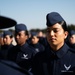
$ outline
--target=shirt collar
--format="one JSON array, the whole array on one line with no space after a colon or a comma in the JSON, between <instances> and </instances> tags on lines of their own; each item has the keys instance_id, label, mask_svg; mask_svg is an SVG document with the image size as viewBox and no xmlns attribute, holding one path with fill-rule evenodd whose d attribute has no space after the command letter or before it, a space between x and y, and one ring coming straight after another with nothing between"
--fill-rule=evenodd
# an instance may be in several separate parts
<instances>
[{"instance_id":1,"label":"shirt collar","mask_svg":"<svg viewBox=\"0 0 75 75\"><path fill-rule=\"evenodd\" d=\"M60 58L64 56L68 50L69 48L66 43L59 49L59 50L54 52L49 46L47 52L48 57L52 57L51 56L53 57L53 55L56 57Z\"/></svg>"},{"instance_id":2,"label":"shirt collar","mask_svg":"<svg viewBox=\"0 0 75 75\"><path fill-rule=\"evenodd\" d=\"M25 49L24 48L28 47L28 43L26 43L21 46L19 46L19 47L21 51Z\"/></svg>"},{"instance_id":3,"label":"shirt collar","mask_svg":"<svg viewBox=\"0 0 75 75\"><path fill-rule=\"evenodd\" d=\"M60 58L64 56L68 50L69 48L66 43L65 43L62 48L59 49L56 53L57 57Z\"/></svg>"}]
</instances>

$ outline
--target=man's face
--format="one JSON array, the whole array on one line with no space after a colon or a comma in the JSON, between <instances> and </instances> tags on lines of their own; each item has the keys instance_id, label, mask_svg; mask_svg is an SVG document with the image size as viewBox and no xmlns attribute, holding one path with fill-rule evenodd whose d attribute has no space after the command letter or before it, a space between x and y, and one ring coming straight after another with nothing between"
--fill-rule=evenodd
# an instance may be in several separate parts
<instances>
[{"instance_id":1,"label":"man's face","mask_svg":"<svg viewBox=\"0 0 75 75\"><path fill-rule=\"evenodd\" d=\"M4 45L10 45L12 43L13 39L14 38L10 38L10 35L6 35L3 39Z\"/></svg>"},{"instance_id":2,"label":"man's face","mask_svg":"<svg viewBox=\"0 0 75 75\"><path fill-rule=\"evenodd\" d=\"M65 32L60 24L57 23L52 26L50 27L47 27L47 39L51 47L58 47L59 48L63 46L64 42L64 40L67 36L67 32Z\"/></svg>"},{"instance_id":3,"label":"man's face","mask_svg":"<svg viewBox=\"0 0 75 75\"><path fill-rule=\"evenodd\" d=\"M27 35L25 35L25 31L21 31L17 33L15 33L15 39L17 43L17 44L22 45L26 42L27 39Z\"/></svg>"}]
</instances>

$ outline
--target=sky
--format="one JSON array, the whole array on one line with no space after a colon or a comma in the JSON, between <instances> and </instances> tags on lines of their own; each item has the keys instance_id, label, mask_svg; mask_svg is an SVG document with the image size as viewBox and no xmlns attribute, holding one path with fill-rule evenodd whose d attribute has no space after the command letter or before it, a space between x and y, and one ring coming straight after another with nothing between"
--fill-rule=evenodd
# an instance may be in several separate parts
<instances>
[{"instance_id":1,"label":"sky","mask_svg":"<svg viewBox=\"0 0 75 75\"><path fill-rule=\"evenodd\" d=\"M36 28L41 29L47 28L46 27L46 15L51 12L56 12L61 13L59 14L63 17L67 24L75 24L75 0L0 0L0 15L1 15L12 18L12 19L16 20L16 21L18 24L21 23L25 24L27 26L28 30L33 29L38 29Z\"/></svg>"}]
</instances>

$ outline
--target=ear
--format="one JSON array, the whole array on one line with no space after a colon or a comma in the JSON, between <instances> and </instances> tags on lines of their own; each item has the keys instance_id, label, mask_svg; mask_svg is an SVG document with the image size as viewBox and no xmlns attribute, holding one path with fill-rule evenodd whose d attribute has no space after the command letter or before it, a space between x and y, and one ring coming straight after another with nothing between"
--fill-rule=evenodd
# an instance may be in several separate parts
<instances>
[{"instance_id":1,"label":"ear","mask_svg":"<svg viewBox=\"0 0 75 75\"><path fill-rule=\"evenodd\" d=\"M65 31L65 39L66 39L68 35L68 31Z\"/></svg>"}]
</instances>

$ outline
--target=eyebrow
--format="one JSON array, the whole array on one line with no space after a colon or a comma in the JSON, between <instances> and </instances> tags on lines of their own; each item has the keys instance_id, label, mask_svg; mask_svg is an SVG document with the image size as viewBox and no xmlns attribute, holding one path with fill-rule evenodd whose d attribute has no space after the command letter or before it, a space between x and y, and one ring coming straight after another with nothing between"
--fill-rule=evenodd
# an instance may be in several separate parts
<instances>
[{"instance_id":1,"label":"eyebrow","mask_svg":"<svg viewBox=\"0 0 75 75\"><path fill-rule=\"evenodd\" d=\"M61 29L59 28L47 28L47 30L52 29Z\"/></svg>"}]
</instances>

